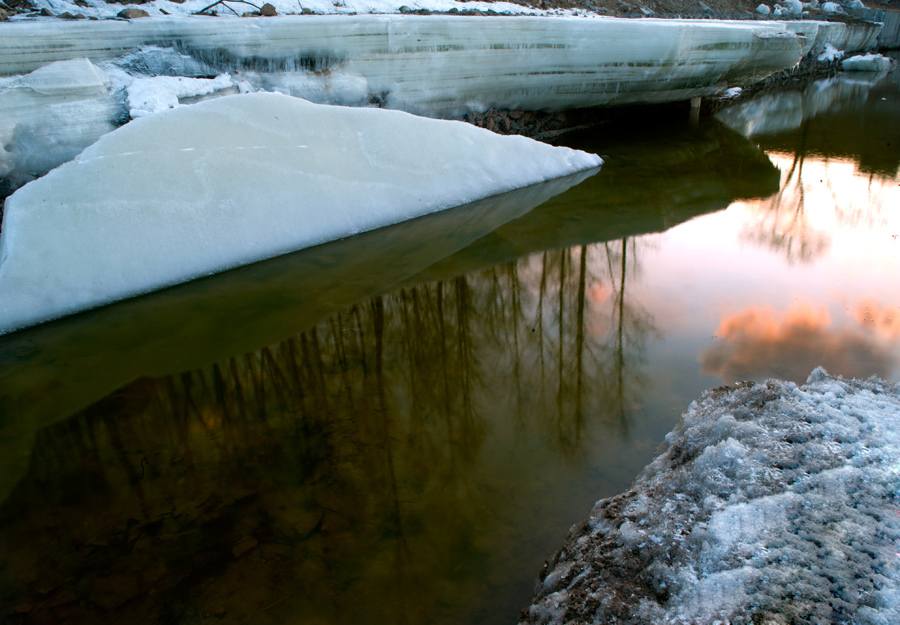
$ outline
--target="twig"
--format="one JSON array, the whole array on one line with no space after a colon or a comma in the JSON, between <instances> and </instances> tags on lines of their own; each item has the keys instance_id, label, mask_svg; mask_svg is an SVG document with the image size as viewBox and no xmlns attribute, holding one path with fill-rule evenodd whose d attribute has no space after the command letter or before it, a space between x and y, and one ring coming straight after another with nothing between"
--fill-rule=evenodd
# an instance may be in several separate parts
<instances>
[{"instance_id":1,"label":"twig","mask_svg":"<svg viewBox=\"0 0 900 625\"><path fill-rule=\"evenodd\" d=\"M237 12L227 4L224 3L229 2L237 2L249 5L253 7L258 11L262 11L260 7L247 0L217 0L217 1L194 13L196 15L201 14L214 7L219 4L221 4L233 12L237 15Z\"/></svg>"}]
</instances>

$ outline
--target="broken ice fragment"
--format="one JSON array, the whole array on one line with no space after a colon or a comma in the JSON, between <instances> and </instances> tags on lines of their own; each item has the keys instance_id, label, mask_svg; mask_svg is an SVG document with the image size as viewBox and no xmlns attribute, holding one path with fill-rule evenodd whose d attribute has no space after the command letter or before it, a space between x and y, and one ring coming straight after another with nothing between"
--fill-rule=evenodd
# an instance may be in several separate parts
<instances>
[{"instance_id":1,"label":"broken ice fragment","mask_svg":"<svg viewBox=\"0 0 900 625\"><path fill-rule=\"evenodd\" d=\"M879 54L868 54L864 55L857 55L843 60L841 66L844 71L870 71L875 72L886 71L890 69L892 64L891 59Z\"/></svg>"}]
</instances>

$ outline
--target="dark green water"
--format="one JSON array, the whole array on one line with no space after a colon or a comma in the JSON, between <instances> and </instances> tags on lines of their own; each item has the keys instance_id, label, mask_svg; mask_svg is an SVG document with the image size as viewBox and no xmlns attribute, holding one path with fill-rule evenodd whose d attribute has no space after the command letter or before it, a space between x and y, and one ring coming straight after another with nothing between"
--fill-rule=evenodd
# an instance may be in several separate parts
<instances>
[{"instance_id":1,"label":"dark green water","mask_svg":"<svg viewBox=\"0 0 900 625\"><path fill-rule=\"evenodd\" d=\"M515 208L538 197L539 189L328 245L0 339L0 615L9 623L113 623L514 624L544 559L560 546L569 526L586 517L594 501L623 490L647 462L686 406L706 388L748 378L785 377L801 382L817 364L842 375L900 378L900 92L896 74L877 84L845 82L771 97L726 118L750 139L709 118L694 126L680 112L607 125L565 141L607 157L601 172L516 219Z\"/></svg>"}]
</instances>

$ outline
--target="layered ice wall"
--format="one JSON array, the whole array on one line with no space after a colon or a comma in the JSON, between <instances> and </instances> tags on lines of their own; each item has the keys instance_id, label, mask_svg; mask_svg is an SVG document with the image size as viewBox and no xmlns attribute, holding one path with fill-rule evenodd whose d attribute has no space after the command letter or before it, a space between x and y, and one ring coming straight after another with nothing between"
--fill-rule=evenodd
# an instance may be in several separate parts
<instances>
[{"instance_id":1,"label":"layered ice wall","mask_svg":"<svg viewBox=\"0 0 900 625\"><path fill-rule=\"evenodd\" d=\"M873 378L865 382L831 378L819 367L802 387L786 382L746 383L709 391L689 407L678 426L665 438L668 446L644 471L626 493L597 502L588 520L572 528L565 545L543 568L534 601L521 620L523 624L602 623L836 623L883 624L900 622L900 528L898 474L900 470L900 387Z\"/></svg>"},{"instance_id":2,"label":"layered ice wall","mask_svg":"<svg viewBox=\"0 0 900 625\"><path fill-rule=\"evenodd\" d=\"M515 136L503 137L461 122L430 120L395 111L317 105L281 94L249 94L225 97L135 120L101 139L74 160L20 189L6 200L0 244L0 333L241 265L471 202L488 196L600 166L596 156Z\"/></svg>"},{"instance_id":3,"label":"layered ice wall","mask_svg":"<svg viewBox=\"0 0 900 625\"><path fill-rule=\"evenodd\" d=\"M729 85L751 83L798 62L805 39L787 31L785 24L705 20L643 20L534 17L370 16L297 16L263 19L192 18L65 22L61 20L0 22L0 74L46 72L66 83L65 72L88 77L106 75L89 91L49 94L28 87L32 74L0 81L0 176L8 176L11 189L65 161L122 121L179 104L196 96L213 97L237 92L276 91L320 103L391 108L439 118L492 108L537 110L674 101L718 93Z\"/></svg>"},{"instance_id":4,"label":"layered ice wall","mask_svg":"<svg viewBox=\"0 0 900 625\"><path fill-rule=\"evenodd\" d=\"M387 107L442 117L490 108L561 109L573 107L671 101L716 93L728 85L753 82L799 61L802 42L782 24L707 20L646 20L533 17L372 16L332 16L278 17L262 20L217 18L79 22L0 23L0 75L21 74L53 61L82 56L96 62L116 57L145 44L174 47L222 71L337 73L361 79L366 97Z\"/></svg>"}]
</instances>

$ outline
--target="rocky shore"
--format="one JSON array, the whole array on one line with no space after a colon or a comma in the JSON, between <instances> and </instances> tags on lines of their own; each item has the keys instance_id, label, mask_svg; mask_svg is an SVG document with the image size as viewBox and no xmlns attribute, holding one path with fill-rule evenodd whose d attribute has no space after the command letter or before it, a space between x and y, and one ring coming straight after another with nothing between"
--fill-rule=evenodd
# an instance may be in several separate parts
<instances>
[{"instance_id":1,"label":"rocky shore","mask_svg":"<svg viewBox=\"0 0 900 625\"><path fill-rule=\"evenodd\" d=\"M802 387L788 382L745 383L708 391L690 406L675 429L666 437L665 448L624 493L598 502L585 522L572 527L563 548L545 563L536 587L533 605L522 612L521 625L580 623L852 623L873 624L900 622L900 523L896 474L900 461L900 387L874 378L864 381L834 378L818 367Z\"/></svg>"}]
</instances>

